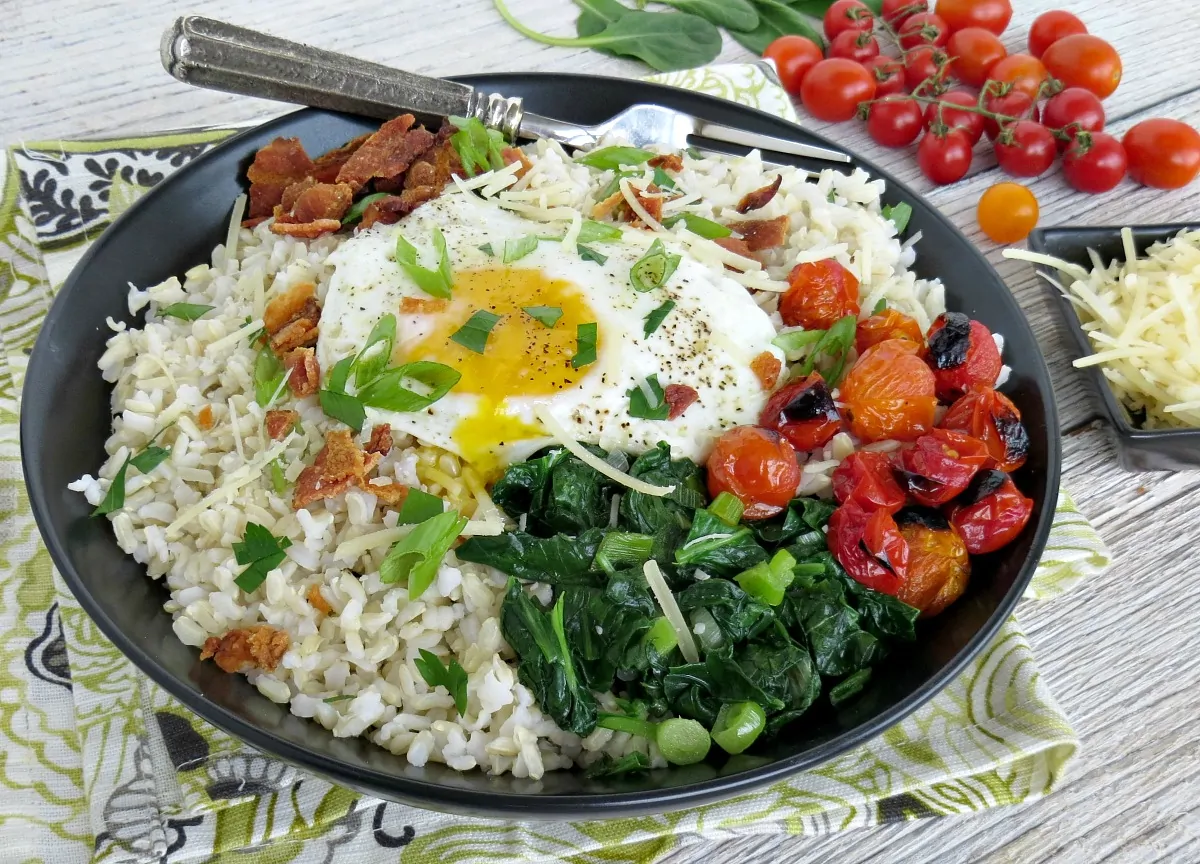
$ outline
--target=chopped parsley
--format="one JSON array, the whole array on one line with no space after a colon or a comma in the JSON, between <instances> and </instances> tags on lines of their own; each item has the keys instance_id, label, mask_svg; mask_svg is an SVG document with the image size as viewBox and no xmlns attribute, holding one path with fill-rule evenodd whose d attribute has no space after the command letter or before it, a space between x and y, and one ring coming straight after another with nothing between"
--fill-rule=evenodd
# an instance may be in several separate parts
<instances>
[{"instance_id":1,"label":"chopped parsley","mask_svg":"<svg viewBox=\"0 0 1200 864\"><path fill-rule=\"evenodd\" d=\"M443 686L453 698L459 716L465 716L467 708L467 674L457 660L452 658L448 666L443 664L439 657L426 649L419 649L420 657L414 660L414 664L427 684L432 688Z\"/></svg>"},{"instance_id":2,"label":"chopped parsley","mask_svg":"<svg viewBox=\"0 0 1200 864\"><path fill-rule=\"evenodd\" d=\"M398 524L418 524L442 513L445 509L444 501L440 497L427 493L420 489L413 487L408 492L401 506L398 516Z\"/></svg>"},{"instance_id":3,"label":"chopped parsley","mask_svg":"<svg viewBox=\"0 0 1200 864\"><path fill-rule=\"evenodd\" d=\"M645 320L644 334L647 338L655 332L674 308L676 303L672 300L668 300L648 314Z\"/></svg>"},{"instance_id":4,"label":"chopped parsley","mask_svg":"<svg viewBox=\"0 0 1200 864\"><path fill-rule=\"evenodd\" d=\"M287 481L282 467L278 459L274 459L269 465L270 476L274 490L278 495L282 495L286 492L287 486Z\"/></svg>"},{"instance_id":5,"label":"chopped parsley","mask_svg":"<svg viewBox=\"0 0 1200 864\"><path fill-rule=\"evenodd\" d=\"M495 253L493 245L489 242L476 247L490 257L494 257Z\"/></svg>"},{"instance_id":6,"label":"chopped parsley","mask_svg":"<svg viewBox=\"0 0 1200 864\"><path fill-rule=\"evenodd\" d=\"M607 256L600 253L586 245L578 244L577 249L580 258L602 265L607 261Z\"/></svg>"},{"instance_id":7,"label":"chopped parsley","mask_svg":"<svg viewBox=\"0 0 1200 864\"><path fill-rule=\"evenodd\" d=\"M657 374L653 374L646 378L643 384L635 386L626 393L630 398L630 416L638 419L661 420L668 419L670 408L665 399L665 393L658 381Z\"/></svg>"},{"instance_id":8,"label":"chopped parsley","mask_svg":"<svg viewBox=\"0 0 1200 864\"><path fill-rule=\"evenodd\" d=\"M436 576L438 568L453 542L467 524L467 519L454 510L446 510L420 523L407 535L398 541L389 551L380 568L380 579L385 584L392 584L403 581L407 581L409 598L415 600L428 588Z\"/></svg>"},{"instance_id":9,"label":"chopped parsley","mask_svg":"<svg viewBox=\"0 0 1200 864\"><path fill-rule=\"evenodd\" d=\"M589 244L599 242L618 242L622 240L623 234L618 227L590 219L583 219L576 243Z\"/></svg>"},{"instance_id":10,"label":"chopped parsley","mask_svg":"<svg viewBox=\"0 0 1200 864\"><path fill-rule=\"evenodd\" d=\"M522 307L522 311L537 321L543 326L549 329L554 327L557 322L563 315L563 311L560 307L550 306L532 306L528 307Z\"/></svg>"},{"instance_id":11,"label":"chopped parsley","mask_svg":"<svg viewBox=\"0 0 1200 864\"><path fill-rule=\"evenodd\" d=\"M503 247L502 262L506 264L512 263L528 255L537 249L539 241L538 237L534 235L526 235L519 238L506 240Z\"/></svg>"},{"instance_id":12,"label":"chopped parsley","mask_svg":"<svg viewBox=\"0 0 1200 864\"><path fill-rule=\"evenodd\" d=\"M636 291L644 293L663 286L681 262L681 256L677 254L668 254L661 240L656 238L643 256L634 263L630 271L630 283Z\"/></svg>"},{"instance_id":13,"label":"chopped parsley","mask_svg":"<svg viewBox=\"0 0 1200 864\"><path fill-rule=\"evenodd\" d=\"M895 227L897 235L902 234L906 228L911 218L913 211L911 205L906 202L902 202L895 205L884 206L881 211L882 218L892 221Z\"/></svg>"},{"instance_id":14,"label":"chopped parsley","mask_svg":"<svg viewBox=\"0 0 1200 864\"><path fill-rule=\"evenodd\" d=\"M493 313L485 310L479 310L472 314L466 323L454 333L450 337L452 341L478 354L483 354L490 333L502 316Z\"/></svg>"},{"instance_id":15,"label":"chopped parsley","mask_svg":"<svg viewBox=\"0 0 1200 864\"><path fill-rule=\"evenodd\" d=\"M157 446L153 443L169 426L169 425L158 432L144 448L136 453L129 453L114 476L104 499L92 512L92 516L105 515L123 508L126 494L126 477L129 466L137 468L142 474L149 474L170 455L171 449Z\"/></svg>"},{"instance_id":16,"label":"chopped parsley","mask_svg":"<svg viewBox=\"0 0 1200 864\"><path fill-rule=\"evenodd\" d=\"M164 306L159 309L159 316L164 317L172 317L187 321L195 321L216 307L209 305L179 302Z\"/></svg>"},{"instance_id":17,"label":"chopped parsley","mask_svg":"<svg viewBox=\"0 0 1200 864\"><path fill-rule=\"evenodd\" d=\"M283 365L270 347L265 345L260 348L255 361L253 372L253 381L255 389L255 399L259 405L265 407L269 405L282 384L286 371Z\"/></svg>"},{"instance_id":18,"label":"chopped parsley","mask_svg":"<svg viewBox=\"0 0 1200 864\"><path fill-rule=\"evenodd\" d=\"M356 698L356 694L342 694L326 698L322 701L327 704L331 704Z\"/></svg>"},{"instance_id":19,"label":"chopped parsley","mask_svg":"<svg viewBox=\"0 0 1200 864\"><path fill-rule=\"evenodd\" d=\"M731 236L731 229L712 220L690 213L682 213L669 217L663 222L664 226L670 228L682 221L689 231L707 239L716 239Z\"/></svg>"},{"instance_id":20,"label":"chopped parsley","mask_svg":"<svg viewBox=\"0 0 1200 864\"><path fill-rule=\"evenodd\" d=\"M580 369L596 361L597 352L598 325L594 322L577 324L577 348L571 362L574 369Z\"/></svg>"},{"instance_id":21,"label":"chopped parsley","mask_svg":"<svg viewBox=\"0 0 1200 864\"><path fill-rule=\"evenodd\" d=\"M433 269L424 267L419 264L418 250L401 235L397 234L395 258L403 271L423 290L432 296L447 299L451 298L452 276L447 246L443 234L435 225L432 231L433 245L438 257L438 266Z\"/></svg>"},{"instance_id":22,"label":"chopped parsley","mask_svg":"<svg viewBox=\"0 0 1200 864\"><path fill-rule=\"evenodd\" d=\"M233 542L232 546L237 563L246 567L235 579L235 583L246 593L251 593L262 585L270 571L280 566L286 556L286 549L293 545L288 537L275 538L266 527L253 522L248 522L242 542Z\"/></svg>"},{"instance_id":23,"label":"chopped parsley","mask_svg":"<svg viewBox=\"0 0 1200 864\"><path fill-rule=\"evenodd\" d=\"M356 432L360 432L365 421L365 412L362 400L345 392L345 386L356 357L346 357L337 362L331 372L326 387L319 392L319 399L322 410L326 415L347 425Z\"/></svg>"},{"instance_id":24,"label":"chopped parsley","mask_svg":"<svg viewBox=\"0 0 1200 864\"><path fill-rule=\"evenodd\" d=\"M887 308L887 302L886 298L880 298L880 299L872 310L872 315L878 315L883 313Z\"/></svg>"}]
</instances>

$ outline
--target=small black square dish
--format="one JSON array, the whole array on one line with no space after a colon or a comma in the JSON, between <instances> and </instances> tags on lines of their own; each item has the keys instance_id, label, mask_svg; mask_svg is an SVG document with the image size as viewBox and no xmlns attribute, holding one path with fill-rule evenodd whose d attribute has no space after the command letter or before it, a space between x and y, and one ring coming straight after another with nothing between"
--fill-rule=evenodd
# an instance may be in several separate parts
<instances>
[{"instance_id":1,"label":"small black square dish","mask_svg":"<svg viewBox=\"0 0 1200 864\"><path fill-rule=\"evenodd\" d=\"M1126 471L1175 471L1200 469L1200 428L1145 429L1120 400L1097 365L1084 368L1095 388L1112 431L1120 465ZM1028 239L1028 247L1033 252L1058 258L1090 270L1093 264L1087 250L1092 249L1106 262L1126 260L1120 227L1057 227L1033 230ZM1154 243L1168 240L1182 231L1200 228L1195 222L1130 227L1139 257ZM1056 290L1055 304L1064 320L1081 357L1094 354L1093 347L1084 331L1076 308ZM1062 275L1052 267L1037 263L1038 270L1059 279Z\"/></svg>"}]
</instances>

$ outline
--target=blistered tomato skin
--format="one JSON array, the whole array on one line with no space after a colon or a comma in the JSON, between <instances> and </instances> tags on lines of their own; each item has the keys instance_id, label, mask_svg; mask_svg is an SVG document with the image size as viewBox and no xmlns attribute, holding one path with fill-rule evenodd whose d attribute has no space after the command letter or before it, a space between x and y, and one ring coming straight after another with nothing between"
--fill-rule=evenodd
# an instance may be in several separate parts
<instances>
[{"instance_id":1,"label":"blistered tomato skin","mask_svg":"<svg viewBox=\"0 0 1200 864\"><path fill-rule=\"evenodd\" d=\"M743 518L748 520L765 519L782 511L794 496L801 478L801 471L793 446L777 432L754 426L741 426L727 430L717 442L707 461L707 482L709 493L714 498L722 492L728 492L738 498L745 507Z\"/></svg>"},{"instance_id":2,"label":"blistered tomato skin","mask_svg":"<svg viewBox=\"0 0 1200 864\"><path fill-rule=\"evenodd\" d=\"M867 587L894 596L900 591L905 581L909 559L908 547L891 515L885 510L867 511L852 502L838 508L831 516L828 526L827 543L833 555L852 578Z\"/></svg>"},{"instance_id":3,"label":"blistered tomato skin","mask_svg":"<svg viewBox=\"0 0 1200 864\"><path fill-rule=\"evenodd\" d=\"M966 544L953 526L938 511L922 508L908 508L895 515L899 531L908 546L909 555L906 578L897 595L898 599L920 610L923 618L935 616L960 597L967 587L970 573L970 559Z\"/></svg>"},{"instance_id":4,"label":"blistered tomato skin","mask_svg":"<svg viewBox=\"0 0 1200 864\"><path fill-rule=\"evenodd\" d=\"M961 535L969 552L976 555L997 551L1012 542L1023 531L1032 513L1033 501L1022 494L1007 474L996 470L987 470L978 473L962 496L948 509L949 520Z\"/></svg>"},{"instance_id":5,"label":"blistered tomato skin","mask_svg":"<svg viewBox=\"0 0 1200 864\"><path fill-rule=\"evenodd\" d=\"M784 324L788 326L800 326L806 329L827 329L848 314L858 315L860 309L858 301L859 283L854 275L833 258L797 265L789 274L789 288L781 300L779 310Z\"/></svg>"},{"instance_id":6,"label":"blistered tomato skin","mask_svg":"<svg viewBox=\"0 0 1200 864\"><path fill-rule=\"evenodd\" d=\"M855 345L857 352L861 354L871 347L889 339L907 340L919 345L924 343L924 335L917 321L901 312L888 308L858 323L856 332Z\"/></svg>"},{"instance_id":7,"label":"blistered tomato skin","mask_svg":"<svg viewBox=\"0 0 1200 864\"><path fill-rule=\"evenodd\" d=\"M989 387L977 387L968 392L952 404L939 424L941 428L962 432L984 442L990 457L989 467L1008 472L1018 470L1026 460L1030 445L1028 433L1021 420L1020 412L1007 397Z\"/></svg>"},{"instance_id":8,"label":"blistered tomato skin","mask_svg":"<svg viewBox=\"0 0 1200 864\"><path fill-rule=\"evenodd\" d=\"M832 483L835 500L840 504L853 503L869 513L880 508L894 514L903 507L906 501L905 494L895 478L890 457L883 453L859 450L854 452L840 463L832 476Z\"/></svg>"},{"instance_id":9,"label":"blistered tomato skin","mask_svg":"<svg viewBox=\"0 0 1200 864\"><path fill-rule=\"evenodd\" d=\"M860 356L841 385L840 394L852 433L865 443L893 439L904 441L913 440L933 428L937 402L934 374L919 356L920 346L907 340L891 339L876 344Z\"/></svg>"},{"instance_id":10,"label":"blistered tomato skin","mask_svg":"<svg viewBox=\"0 0 1200 864\"><path fill-rule=\"evenodd\" d=\"M842 428L842 420L831 393L820 373L813 374L788 384L772 395L760 416L760 425L780 433L798 451L807 452L824 446Z\"/></svg>"},{"instance_id":11,"label":"blistered tomato skin","mask_svg":"<svg viewBox=\"0 0 1200 864\"><path fill-rule=\"evenodd\" d=\"M910 497L926 507L937 507L950 501L965 490L974 476L990 459L987 449L983 442L960 432L942 429L934 429L916 440L913 445L902 450L896 457L898 479Z\"/></svg>"},{"instance_id":12,"label":"blistered tomato skin","mask_svg":"<svg viewBox=\"0 0 1200 864\"><path fill-rule=\"evenodd\" d=\"M994 386L1002 367L1000 354L990 331L985 325L956 312L942 314L934 322L928 334L928 347L925 355L936 381L936 392L939 399L950 403L974 386Z\"/></svg>"}]
</instances>

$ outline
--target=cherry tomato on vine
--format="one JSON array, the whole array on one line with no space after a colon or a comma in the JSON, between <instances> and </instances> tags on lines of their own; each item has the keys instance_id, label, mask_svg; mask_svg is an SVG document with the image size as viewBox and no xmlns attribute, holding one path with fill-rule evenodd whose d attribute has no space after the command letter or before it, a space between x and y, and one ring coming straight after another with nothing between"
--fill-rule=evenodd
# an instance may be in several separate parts
<instances>
[{"instance_id":1,"label":"cherry tomato on vine","mask_svg":"<svg viewBox=\"0 0 1200 864\"><path fill-rule=\"evenodd\" d=\"M901 47L905 50L910 50L924 46L943 47L947 42L951 33L945 21L935 13L927 12L920 12L908 18L900 28L898 34Z\"/></svg>"},{"instance_id":2,"label":"cherry tomato on vine","mask_svg":"<svg viewBox=\"0 0 1200 864\"><path fill-rule=\"evenodd\" d=\"M977 217L981 230L994 242L1001 244L1012 244L1024 239L1036 225L1039 217L1039 206L1035 195L1026 187L1016 183L1004 182L993 185L981 196L977 209Z\"/></svg>"},{"instance_id":3,"label":"cherry tomato on vine","mask_svg":"<svg viewBox=\"0 0 1200 864\"><path fill-rule=\"evenodd\" d=\"M1010 89L1003 95L998 94L1006 85L989 82L985 87L988 93L983 104L988 111L1016 119L1029 119L1037 123L1040 116L1040 110L1029 95L1020 90ZM985 130L990 140L995 140L1000 131L1000 125L995 119L987 117L984 124Z\"/></svg>"},{"instance_id":4,"label":"cherry tomato on vine","mask_svg":"<svg viewBox=\"0 0 1200 864\"><path fill-rule=\"evenodd\" d=\"M801 83L809 71L824 58L821 47L811 40L797 35L784 35L771 42L763 56L774 61L782 85L787 93L794 96L800 95Z\"/></svg>"},{"instance_id":5,"label":"cherry tomato on vine","mask_svg":"<svg viewBox=\"0 0 1200 864\"><path fill-rule=\"evenodd\" d=\"M1127 172L1128 162L1124 147L1114 136L1101 132L1081 132L1073 140L1065 152L1063 160L1063 174L1068 184L1078 191L1095 194L1110 191L1121 181Z\"/></svg>"},{"instance_id":6,"label":"cherry tomato on vine","mask_svg":"<svg viewBox=\"0 0 1200 864\"><path fill-rule=\"evenodd\" d=\"M924 125L923 115L920 104L911 97L896 95L870 104L866 127L869 135L879 144L889 147L904 147L913 143L921 133Z\"/></svg>"},{"instance_id":7,"label":"cherry tomato on vine","mask_svg":"<svg viewBox=\"0 0 1200 864\"><path fill-rule=\"evenodd\" d=\"M907 574L908 548L892 516L884 509L868 512L856 504L850 503L835 510L828 523L827 545L834 556L852 578L871 589L894 595L901 589Z\"/></svg>"},{"instance_id":8,"label":"cherry tomato on vine","mask_svg":"<svg viewBox=\"0 0 1200 864\"><path fill-rule=\"evenodd\" d=\"M1003 471L1015 471L1025 462L1030 444L1028 435L1017 408L1007 397L988 386L977 388L967 393L952 404L939 424L941 428L963 432L984 442L995 467Z\"/></svg>"},{"instance_id":9,"label":"cherry tomato on vine","mask_svg":"<svg viewBox=\"0 0 1200 864\"><path fill-rule=\"evenodd\" d=\"M907 53L904 62L906 88L911 91L920 91L922 95L930 96L944 91L949 58L942 50L931 47L922 47Z\"/></svg>"},{"instance_id":10,"label":"cherry tomato on vine","mask_svg":"<svg viewBox=\"0 0 1200 864\"><path fill-rule=\"evenodd\" d=\"M920 610L922 618L934 617L959 598L967 587L970 573L970 558L965 543L954 527L939 512L923 508L906 508L895 516L899 531L910 549L906 578L896 596L903 602Z\"/></svg>"},{"instance_id":11,"label":"cherry tomato on vine","mask_svg":"<svg viewBox=\"0 0 1200 864\"><path fill-rule=\"evenodd\" d=\"M956 182L965 176L971 164L973 144L968 134L960 129L950 129L943 134L930 130L922 137L918 146L918 163L921 170L929 180L939 185L945 185Z\"/></svg>"},{"instance_id":12,"label":"cherry tomato on vine","mask_svg":"<svg viewBox=\"0 0 1200 864\"><path fill-rule=\"evenodd\" d=\"M912 440L932 428L937 406L935 378L919 355L920 346L907 340L893 339L878 343L860 355L841 385L840 394L852 433L866 443L888 439Z\"/></svg>"},{"instance_id":13,"label":"cherry tomato on vine","mask_svg":"<svg viewBox=\"0 0 1200 864\"><path fill-rule=\"evenodd\" d=\"M960 432L942 429L933 429L899 452L895 458L901 486L916 502L929 507L937 507L949 502L965 490L976 473L987 463L989 456L984 443Z\"/></svg>"},{"instance_id":14,"label":"cherry tomato on vine","mask_svg":"<svg viewBox=\"0 0 1200 864\"><path fill-rule=\"evenodd\" d=\"M1057 152L1055 136L1042 124L1029 120L1021 120L1005 128L994 142L994 151L1000 168L1011 176L1022 177L1037 177L1052 167Z\"/></svg>"},{"instance_id":15,"label":"cherry tomato on vine","mask_svg":"<svg viewBox=\"0 0 1200 864\"><path fill-rule=\"evenodd\" d=\"M989 69L1007 56L1007 50L999 38L990 31L980 27L969 27L965 29L954 31L946 45L947 52L953 59L951 65L951 74L964 83L974 87L980 87L987 79Z\"/></svg>"},{"instance_id":16,"label":"cherry tomato on vine","mask_svg":"<svg viewBox=\"0 0 1200 864\"><path fill-rule=\"evenodd\" d=\"M796 265L788 275L789 287L780 300L779 313L786 326L800 326L806 329L827 329L847 315L858 315L860 309L858 300L859 282L853 274L834 258Z\"/></svg>"},{"instance_id":17,"label":"cherry tomato on vine","mask_svg":"<svg viewBox=\"0 0 1200 864\"><path fill-rule=\"evenodd\" d=\"M777 432L753 426L741 426L729 429L718 439L707 461L707 487L712 498L726 491L738 498L745 507L743 518L751 520L767 518L782 511L794 496L802 475L793 446Z\"/></svg>"},{"instance_id":18,"label":"cherry tomato on vine","mask_svg":"<svg viewBox=\"0 0 1200 864\"><path fill-rule=\"evenodd\" d=\"M1043 107L1041 122L1056 133L1059 150L1065 150L1069 142L1079 131L1098 132L1103 130L1106 118L1104 109L1098 97L1088 90L1078 87L1070 87L1050 98ZM1059 131L1064 137L1058 136Z\"/></svg>"},{"instance_id":19,"label":"cherry tomato on vine","mask_svg":"<svg viewBox=\"0 0 1200 864\"><path fill-rule=\"evenodd\" d=\"M984 115L971 111L966 111L950 107L952 105L962 105L971 108L977 107L977 96L962 90L953 90L940 96L938 103L929 103L926 107L924 117L925 127L932 129L939 121L951 128L956 128L965 132L973 145L979 141L983 134L985 119Z\"/></svg>"},{"instance_id":20,"label":"cherry tomato on vine","mask_svg":"<svg viewBox=\"0 0 1200 864\"><path fill-rule=\"evenodd\" d=\"M831 43L828 57L840 57L862 63L880 55L880 47L876 38L869 33L848 30L839 34Z\"/></svg>"},{"instance_id":21,"label":"cherry tomato on vine","mask_svg":"<svg viewBox=\"0 0 1200 864\"><path fill-rule=\"evenodd\" d=\"M1000 353L989 329L982 323L958 312L948 312L936 318L927 335L927 347L924 357L932 369L936 384L936 393L939 399L950 402L976 386L993 386L1002 368Z\"/></svg>"},{"instance_id":22,"label":"cherry tomato on vine","mask_svg":"<svg viewBox=\"0 0 1200 864\"><path fill-rule=\"evenodd\" d=\"M1042 86L1050 77L1047 67L1039 59L1026 54L1011 54L994 64L987 72L987 78L1002 83L1011 83L1014 89L1023 92L1032 100L1036 101L1043 93Z\"/></svg>"},{"instance_id":23,"label":"cherry tomato on vine","mask_svg":"<svg viewBox=\"0 0 1200 864\"><path fill-rule=\"evenodd\" d=\"M1010 477L1001 471L985 470L976 475L960 500L951 505L948 515L950 521L962 537L969 552L978 555L996 551L1014 540L1023 530L1031 515L1033 502L1018 490Z\"/></svg>"},{"instance_id":24,"label":"cherry tomato on vine","mask_svg":"<svg viewBox=\"0 0 1200 864\"><path fill-rule=\"evenodd\" d=\"M1190 126L1178 120L1156 118L1140 122L1126 132L1122 142L1127 155L1130 176L1141 185L1164 189L1175 189L1188 185L1200 172L1200 133Z\"/></svg>"},{"instance_id":25,"label":"cherry tomato on vine","mask_svg":"<svg viewBox=\"0 0 1200 864\"><path fill-rule=\"evenodd\" d=\"M823 23L824 31L827 38L832 42L841 32L850 31L871 33L874 26L874 16L870 9L860 0L838 0L829 7L824 16Z\"/></svg>"},{"instance_id":26,"label":"cherry tomato on vine","mask_svg":"<svg viewBox=\"0 0 1200 864\"><path fill-rule=\"evenodd\" d=\"M869 59L862 64L874 78L876 85L875 98L879 99L890 95L905 93L905 68L899 60L887 56L881 55Z\"/></svg>"},{"instance_id":27,"label":"cherry tomato on vine","mask_svg":"<svg viewBox=\"0 0 1200 864\"><path fill-rule=\"evenodd\" d=\"M760 425L780 434L799 451L806 452L822 447L841 429L842 421L828 387L819 372L789 383L770 397L760 417Z\"/></svg>"},{"instance_id":28,"label":"cherry tomato on vine","mask_svg":"<svg viewBox=\"0 0 1200 864\"><path fill-rule=\"evenodd\" d=\"M900 339L907 340L919 345L924 344L924 334L916 320L892 308L887 308L859 322L856 329L855 348L860 355L869 348L881 342L891 339Z\"/></svg>"},{"instance_id":29,"label":"cherry tomato on vine","mask_svg":"<svg viewBox=\"0 0 1200 864\"><path fill-rule=\"evenodd\" d=\"M831 478L835 500L842 505L852 502L869 512L880 508L894 514L904 506L906 499L905 493L895 478L891 457L887 454L871 451L860 450L854 452L838 465Z\"/></svg>"},{"instance_id":30,"label":"cherry tomato on vine","mask_svg":"<svg viewBox=\"0 0 1200 864\"><path fill-rule=\"evenodd\" d=\"M968 28L982 28L998 36L1002 34L1010 22L1013 12L1009 0L937 0L935 8L936 13L941 16L952 31L958 31Z\"/></svg>"},{"instance_id":31,"label":"cherry tomato on vine","mask_svg":"<svg viewBox=\"0 0 1200 864\"><path fill-rule=\"evenodd\" d=\"M927 0L883 0L881 11L881 17L895 29L899 29L908 18L915 14L928 11L928 5Z\"/></svg>"},{"instance_id":32,"label":"cherry tomato on vine","mask_svg":"<svg viewBox=\"0 0 1200 864\"><path fill-rule=\"evenodd\" d=\"M1061 10L1054 10L1042 14L1035 19L1030 30L1028 42L1030 55L1040 58L1053 43L1067 36L1088 33L1086 26L1075 14Z\"/></svg>"},{"instance_id":33,"label":"cherry tomato on vine","mask_svg":"<svg viewBox=\"0 0 1200 864\"><path fill-rule=\"evenodd\" d=\"M1067 36L1054 42L1043 54L1041 60L1050 74L1068 87L1083 87L1102 99L1108 97L1117 89L1122 77L1122 64L1119 54L1108 42L1093 35L1085 33Z\"/></svg>"},{"instance_id":34,"label":"cherry tomato on vine","mask_svg":"<svg viewBox=\"0 0 1200 864\"><path fill-rule=\"evenodd\" d=\"M842 122L853 118L860 103L875 98L875 78L859 63L843 58L830 58L817 63L805 76L801 85L801 99L806 110L815 117L828 122Z\"/></svg>"}]
</instances>

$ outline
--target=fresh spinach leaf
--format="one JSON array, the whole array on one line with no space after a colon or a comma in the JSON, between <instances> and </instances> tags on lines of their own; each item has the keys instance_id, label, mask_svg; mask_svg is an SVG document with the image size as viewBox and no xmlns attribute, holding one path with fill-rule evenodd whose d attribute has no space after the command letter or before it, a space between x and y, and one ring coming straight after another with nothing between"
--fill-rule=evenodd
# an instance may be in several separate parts
<instances>
[{"instance_id":1,"label":"fresh spinach leaf","mask_svg":"<svg viewBox=\"0 0 1200 864\"><path fill-rule=\"evenodd\" d=\"M821 35L812 25L809 18L784 3L773 0L751 0L759 18L758 26L748 31L731 30L730 35L744 47L756 55L761 56L769 44L777 38L784 35L799 35L808 38L821 47L825 45Z\"/></svg>"},{"instance_id":2,"label":"fresh spinach leaf","mask_svg":"<svg viewBox=\"0 0 1200 864\"><path fill-rule=\"evenodd\" d=\"M526 516L526 530L537 536L548 537L558 533L577 534L588 529L607 527L610 519L612 494L618 489L615 483L562 448L554 448L539 457L511 465L493 486L492 498L514 520ZM603 458L608 455L600 448L589 446L590 451Z\"/></svg>"},{"instance_id":3,"label":"fresh spinach leaf","mask_svg":"<svg viewBox=\"0 0 1200 864\"><path fill-rule=\"evenodd\" d=\"M794 498L783 513L770 519L751 522L749 526L761 543L770 546L781 546L793 543L800 536L825 527L837 506L832 502L810 497Z\"/></svg>"},{"instance_id":4,"label":"fresh spinach leaf","mask_svg":"<svg viewBox=\"0 0 1200 864\"><path fill-rule=\"evenodd\" d=\"M675 490L667 496L652 496L631 490L622 495L619 511L619 525L626 530L658 536L665 531L686 531L691 522L691 513L707 503L701 469L688 459L672 460L668 444L660 443L657 447L639 456L628 470L631 476L659 485L675 485Z\"/></svg>"},{"instance_id":5,"label":"fresh spinach leaf","mask_svg":"<svg viewBox=\"0 0 1200 864\"><path fill-rule=\"evenodd\" d=\"M640 751L633 751L623 756L616 758L606 754L586 768L584 773L587 778L591 779L615 776L649 770L650 766L649 756Z\"/></svg>"},{"instance_id":6,"label":"fresh spinach leaf","mask_svg":"<svg viewBox=\"0 0 1200 864\"><path fill-rule=\"evenodd\" d=\"M669 5L680 11L702 17L717 26L733 31L752 31L759 25L759 16L753 5L745 0L659 0L665 4Z\"/></svg>"},{"instance_id":7,"label":"fresh spinach leaf","mask_svg":"<svg viewBox=\"0 0 1200 864\"><path fill-rule=\"evenodd\" d=\"M604 533L602 529L589 529L576 537L560 534L544 538L518 531L508 532L494 536L476 536L468 538L456 549L456 556L462 560L489 565L509 575L525 580L557 585L584 585L599 586L603 580L602 572L593 569L594 559Z\"/></svg>"},{"instance_id":8,"label":"fresh spinach leaf","mask_svg":"<svg viewBox=\"0 0 1200 864\"><path fill-rule=\"evenodd\" d=\"M685 616L697 609L706 609L719 627L728 644L735 645L757 637L771 627L776 619L775 612L771 607L752 597L736 584L725 579L715 578L693 583L677 595L677 603Z\"/></svg>"},{"instance_id":9,"label":"fresh spinach leaf","mask_svg":"<svg viewBox=\"0 0 1200 864\"><path fill-rule=\"evenodd\" d=\"M701 569L711 575L730 578L767 559L769 555L756 541L752 530L745 526L734 528L707 510L696 510L694 516L692 526L683 543L675 552L674 558L676 565Z\"/></svg>"},{"instance_id":10,"label":"fresh spinach leaf","mask_svg":"<svg viewBox=\"0 0 1200 864\"><path fill-rule=\"evenodd\" d=\"M873 635L860 627L860 615L845 600L839 586L823 580L812 587L791 588L786 594L780 614L791 632L801 631L811 651L818 671L826 676L844 676L875 663L885 655L885 646Z\"/></svg>"}]
</instances>

